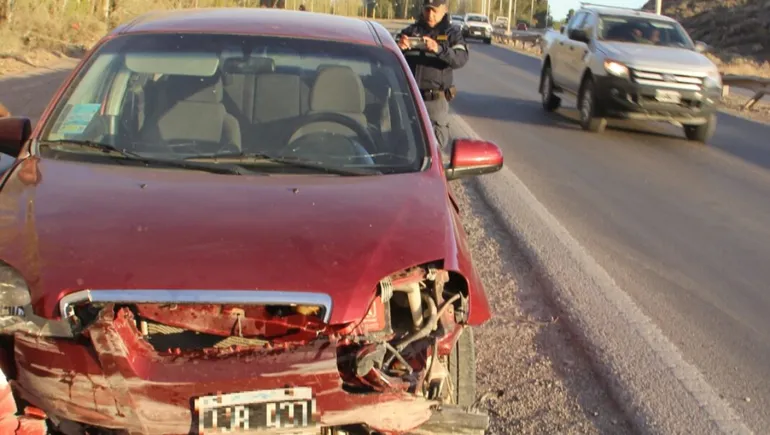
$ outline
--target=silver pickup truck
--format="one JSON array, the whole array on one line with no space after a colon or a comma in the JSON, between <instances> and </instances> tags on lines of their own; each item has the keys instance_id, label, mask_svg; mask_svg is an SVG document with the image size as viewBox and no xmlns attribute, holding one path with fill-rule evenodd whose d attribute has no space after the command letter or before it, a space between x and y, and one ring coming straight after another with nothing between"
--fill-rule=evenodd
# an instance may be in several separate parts
<instances>
[{"instance_id":1,"label":"silver pickup truck","mask_svg":"<svg viewBox=\"0 0 770 435\"><path fill-rule=\"evenodd\" d=\"M676 21L668 17L631 9L583 5L560 32L548 31L544 37L540 89L544 110L555 111L562 101L558 94L565 93L576 95L582 129L593 132L603 132L608 118L635 119L669 122L683 126L685 136L690 140L706 143L716 131L716 105L722 97L722 82L717 66L702 54L706 47L702 42L694 43L684 28Z\"/></svg>"}]
</instances>

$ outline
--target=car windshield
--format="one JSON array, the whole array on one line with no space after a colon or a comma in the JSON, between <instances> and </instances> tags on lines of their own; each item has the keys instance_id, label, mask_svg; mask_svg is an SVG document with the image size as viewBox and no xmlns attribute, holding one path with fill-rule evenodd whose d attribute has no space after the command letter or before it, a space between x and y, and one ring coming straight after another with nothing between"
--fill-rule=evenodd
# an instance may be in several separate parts
<instances>
[{"instance_id":1,"label":"car windshield","mask_svg":"<svg viewBox=\"0 0 770 435\"><path fill-rule=\"evenodd\" d=\"M693 43L685 31L678 23L641 17L633 17L602 15L599 24L599 39L607 41L626 42L693 49Z\"/></svg>"},{"instance_id":2,"label":"car windshield","mask_svg":"<svg viewBox=\"0 0 770 435\"><path fill-rule=\"evenodd\" d=\"M337 174L370 172L380 174L421 171L426 167L427 147L413 94L409 90L406 73L395 54L380 47L316 40L254 36L197 34L140 34L117 37L98 49L64 94L44 126L39 146L40 154L107 163L132 160L183 161L189 163L171 166L181 169L201 169L190 161L247 166L250 171L265 172L261 166L266 160L289 171L316 171L324 167L335 168Z\"/></svg>"},{"instance_id":3,"label":"car windshield","mask_svg":"<svg viewBox=\"0 0 770 435\"><path fill-rule=\"evenodd\" d=\"M481 16L468 16L467 20L465 21L472 22L478 22L487 23L489 22L487 17Z\"/></svg>"}]
</instances>

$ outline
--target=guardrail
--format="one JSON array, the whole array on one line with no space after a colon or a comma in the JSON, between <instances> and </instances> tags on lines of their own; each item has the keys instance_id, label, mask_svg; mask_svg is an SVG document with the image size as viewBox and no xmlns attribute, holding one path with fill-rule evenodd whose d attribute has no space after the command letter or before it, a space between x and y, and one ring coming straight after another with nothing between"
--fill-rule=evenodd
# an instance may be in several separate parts
<instances>
[{"instance_id":1,"label":"guardrail","mask_svg":"<svg viewBox=\"0 0 770 435\"><path fill-rule=\"evenodd\" d=\"M726 97L729 93L729 88L733 87L745 89L755 93L741 108L741 110L749 110L754 107L754 105L766 95L770 94L770 79L753 76L745 76L729 74L727 75L722 75L723 87L722 95Z\"/></svg>"},{"instance_id":2,"label":"guardrail","mask_svg":"<svg viewBox=\"0 0 770 435\"><path fill-rule=\"evenodd\" d=\"M544 31L539 31L542 29L524 31L512 30L509 32L503 28L495 28L493 31L493 39L497 42L514 45L514 47L527 49L528 48L542 51L541 41L542 41Z\"/></svg>"}]
</instances>

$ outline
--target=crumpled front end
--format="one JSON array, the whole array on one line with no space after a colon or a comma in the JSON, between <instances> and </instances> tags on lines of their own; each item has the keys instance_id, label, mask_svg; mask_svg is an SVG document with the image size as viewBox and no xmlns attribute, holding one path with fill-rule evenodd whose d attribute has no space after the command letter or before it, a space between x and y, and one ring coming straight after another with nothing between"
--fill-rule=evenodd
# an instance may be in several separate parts
<instances>
[{"instance_id":1,"label":"crumpled front end","mask_svg":"<svg viewBox=\"0 0 770 435\"><path fill-rule=\"evenodd\" d=\"M85 298L70 298L63 309L74 332L72 338L44 336L17 331L14 338L16 372L13 383L18 396L46 412L52 425L66 434L80 434L89 429L113 429L118 433L168 434L213 433L223 429L303 433L319 433L322 428L358 425L384 433L405 433L429 420L435 407L450 396L445 361L461 331L467 313L467 294L463 294L462 278L434 267L415 267L382 280L366 316L354 324L328 325L328 306L297 303L243 304L233 300L223 303L200 303L161 301L139 302L92 292Z\"/></svg>"}]
</instances>

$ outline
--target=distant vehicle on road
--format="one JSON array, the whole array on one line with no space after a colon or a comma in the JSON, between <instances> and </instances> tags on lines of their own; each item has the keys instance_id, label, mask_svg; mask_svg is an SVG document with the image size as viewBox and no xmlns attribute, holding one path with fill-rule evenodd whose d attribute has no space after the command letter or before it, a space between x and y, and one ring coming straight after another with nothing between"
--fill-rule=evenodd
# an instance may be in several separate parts
<instances>
[{"instance_id":1,"label":"distant vehicle on road","mask_svg":"<svg viewBox=\"0 0 770 435\"><path fill-rule=\"evenodd\" d=\"M518 24L516 29L520 31L527 31L528 29L528 27L526 23L518 23Z\"/></svg>"},{"instance_id":2,"label":"distant vehicle on road","mask_svg":"<svg viewBox=\"0 0 770 435\"><path fill-rule=\"evenodd\" d=\"M450 18L451 24L458 26L463 32L463 35L465 35L465 30L466 24L462 15L452 15Z\"/></svg>"},{"instance_id":3,"label":"distant vehicle on road","mask_svg":"<svg viewBox=\"0 0 770 435\"><path fill-rule=\"evenodd\" d=\"M466 429L485 430L489 418L470 409L476 400L473 328L491 317L482 282L474 266L449 181L501 170L504 157L495 143L456 137L445 165L421 94L398 46L381 23L298 11L247 9L190 9L146 14L114 29L97 44L62 85L33 132L29 117L0 118L0 152L14 162L0 177L0 435L123 433L155 435L194 433L318 434L355 432L398 434L457 421Z\"/></svg>"},{"instance_id":4,"label":"distant vehicle on road","mask_svg":"<svg viewBox=\"0 0 770 435\"><path fill-rule=\"evenodd\" d=\"M682 125L687 139L706 143L717 129L716 105L721 99L722 80L716 65L702 54L705 48L703 42L694 43L686 31L675 19L631 9L597 6L585 6L579 9L560 33L551 31L544 34L540 90L544 109L551 112L559 107L561 100L558 93L576 94L582 129L598 133L604 129L608 118L616 118L674 122Z\"/></svg>"},{"instance_id":5,"label":"distant vehicle on road","mask_svg":"<svg viewBox=\"0 0 770 435\"><path fill-rule=\"evenodd\" d=\"M491 44L493 28L487 15L467 13L464 17L464 19L466 26L464 30L464 37L467 39L476 39L481 40L486 44Z\"/></svg>"}]
</instances>

